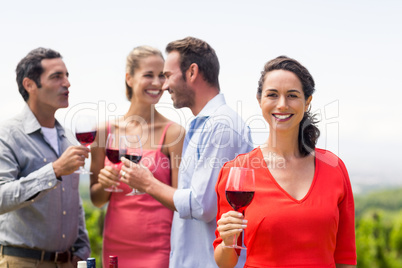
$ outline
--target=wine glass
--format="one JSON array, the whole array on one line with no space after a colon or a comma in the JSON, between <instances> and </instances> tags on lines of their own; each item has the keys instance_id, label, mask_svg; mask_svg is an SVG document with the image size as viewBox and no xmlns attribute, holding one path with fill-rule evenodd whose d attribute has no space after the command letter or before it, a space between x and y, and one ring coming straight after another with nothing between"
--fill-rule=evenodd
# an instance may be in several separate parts
<instances>
[{"instance_id":1,"label":"wine glass","mask_svg":"<svg viewBox=\"0 0 402 268\"><path fill-rule=\"evenodd\" d=\"M97 131L97 123L96 116L92 115L82 115L77 118L77 119L75 123L75 133L76 137L80 144L89 148L95 139ZM75 173L84 174L91 174L93 173L86 170L86 169L81 166L80 166L79 170L75 171Z\"/></svg>"},{"instance_id":2,"label":"wine glass","mask_svg":"<svg viewBox=\"0 0 402 268\"><path fill-rule=\"evenodd\" d=\"M119 165L121 162L119 145L120 143L117 135L110 133L109 133L107 138L106 145L106 155L109 161L113 163L115 168L119 170ZM123 190L114 185L111 186L111 187L103 189L106 191L111 192L122 192Z\"/></svg>"},{"instance_id":3,"label":"wine glass","mask_svg":"<svg viewBox=\"0 0 402 268\"><path fill-rule=\"evenodd\" d=\"M254 169L238 167L231 167L225 189L225 194L227 200L234 210L245 213L243 212L249 205L253 199L255 191L255 180ZM247 249L244 247L237 245L237 233L234 237L233 243L232 245L224 246L230 248Z\"/></svg>"},{"instance_id":4,"label":"wine glass","mask_svg":"<svg viewBox=\"0 0 402 268\"><path fill-rule=\"evenodd\" d=\"M140 137L137 135L126 135L121 137L120 146L119 148L120 152L120 157L124 156L126 158L134 163L138 164L141 160L143 151ZM130 196L144 194L143 192L137 191L139 190L133 188L131 192L127 194L126 195L126 196Z\"/></svg>"}]
</instances>

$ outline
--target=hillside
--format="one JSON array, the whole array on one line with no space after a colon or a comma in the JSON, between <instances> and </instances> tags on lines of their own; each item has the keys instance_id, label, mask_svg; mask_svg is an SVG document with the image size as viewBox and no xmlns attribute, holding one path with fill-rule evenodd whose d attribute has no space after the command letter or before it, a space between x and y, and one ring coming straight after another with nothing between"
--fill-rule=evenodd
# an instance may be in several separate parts
<instances>
[{"instance_id":1,"label":"hillside","mask_svg":"<svg viewBox=\"0 0 402 268\"><path fill-rule=\"evenodd\" d=\"M355 195L355 203L356 217L360 217L365 211L369 210L380 209L392 212L392 211L396 212L402 209L402 188L398 188L394 189L386 189L377 191L373 191L365 194L359 195Z\"/></svg>"}]
</instances>

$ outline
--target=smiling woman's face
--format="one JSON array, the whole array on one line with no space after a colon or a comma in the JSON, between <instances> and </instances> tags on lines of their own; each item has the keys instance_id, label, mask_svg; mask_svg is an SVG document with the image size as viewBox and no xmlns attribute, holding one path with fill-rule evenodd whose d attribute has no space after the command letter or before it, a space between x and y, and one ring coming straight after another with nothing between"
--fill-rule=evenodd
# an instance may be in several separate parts
<instances>
[{"instance_id":1,"label":"smiling woman's face","mask_svg":"<svg viewBox=\"0 0 402 268\"><path fill-rule=\"evenodd\" d=\"M165 80L163 73L164 59L157 55L152 55L147 57L140 60L138 68L134 70L134 75L126 74L126 83L131 87L133 91L132 96L132 101L141 102L152 104L156 104L159 100L163 93L162 86Z\"/></svg>"},{"instance_id":2,"label":"smiling woman's face","mask_svg":"<svg viewBox=\"0 0 402 268\"><path fill-rule=\"evenodd\" d=\"M309 105L312 98L311 95L306 101L301 82L297 76L292 72L284 70L274 70L266 73L264 80L261 97L259 101L263 116L270 126L270 128L276 131L294 131L298 132L300 122L303 118L305 111L307 111Z\"/></svg>"}]
</instances>

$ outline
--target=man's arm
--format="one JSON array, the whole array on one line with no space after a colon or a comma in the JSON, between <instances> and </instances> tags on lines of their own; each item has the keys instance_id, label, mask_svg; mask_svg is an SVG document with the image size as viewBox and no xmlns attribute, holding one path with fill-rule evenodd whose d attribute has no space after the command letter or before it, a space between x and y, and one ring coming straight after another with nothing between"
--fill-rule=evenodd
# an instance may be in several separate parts
<instances>
[{"instance_id":1,"label":"man's arm","mask_svg":"<svg viewBox=\"0 0 402 268\"><path fill-rule=\"evenodd\" d=\"M215 186L220 170L224 163L235 158L239 154L249 151L249 146L242 136L225 124L216 123L209 130L202 133L197 148L198 156L198 160L191 179L191 184L189 189L178 190L174 196L174 202L181 218L189 219L194 218L205 222L209 222L215 219L217 211L217 199L215 191ZM188 146L196 146L190 144Z\"/></svg>"},{"instance_id":2,"label":"man's arm","mask_svg":"<svg viewBox=\"0 0 402 268\"><path fill-rule=\"evenodd\" d=\"M166 207L176 212L176 209L173 201L173 197L177 187L178 173L181 159L181 155L184 136L184 129L178 125L174 124L168 128L165 139L165 143L168 147L168 152L170 159L170 164L172 185L168 185L156 179L150 171L145 167L133 163L127 159L123 158L124 167L121 168L128 174L123 178L122 176L121 181L143 192L146 192Z\"/></svg>"},{"instance_id":3,"label":"man's arm","mask_svg":"<svg viewBox=\"0 0 402 268\"><path fill-rule=\"evenodd\" d=\"M46 164L40 168L24 177L18 177L20 170L20 163L13 148L21 148L23 144L10 144L4 140L0 140L0 148L2 156L0 160L0 215L29 205L33 202L39 199L60 182L57 178L64 175L70 174L80 166L84 164L84 159L83 155L88 155L87 149L82 146L69 147L63 155L55 162Z\"/></svg>"},{"instance_id":4,"label":"man's arm","mask_svg":"<svg viewBox=\"0 0 402 268\"><path fill-rule=\"evenodd\" d=\"M25 177L17 178L20 171L20 167L17 158L17 153L12 148L21 148L23 145L10 144L7 141L0 139L0 146L1 153L0 162L0 215L20 208L29 205L34 200L31 198L40 199L46 192L46 191L51 189L59 183L53 171L52 163L47 164ZM37 178L43 178L39 181Z\"/></svg>"},{"instance_id":5,"label":"man's arm","mask_svg":"<svg viewBox=\"0 0 402 268\"><path fill-rule=\"evenodd\" d=\"M174 192L175 194L176 189L171 186L164 183L155 178L151 172L147 167L134 163L122 156L122 161L123 165L120 172L121 176L120 181L127 184L131 187L136 189L142 192L145 192L150 195L166 207L176 212L176 209L173 200Z\"/></svg>"},{"instance_id":6,"label":"man's arm","mask_svg":"<svg viewBox=\"0 0 402 268\"><path fill-rule=\"evenodd\" d=\"M191 173L190 186L183 189L175 189L155 179L152 174L148 169L123 158L124 167L123 165L121 172L125 171L125 177L120 180L128 184L132 187L149 194L168 208L178 211L181 218L189 219L193 218L207 222L211 221L215 218L217 210L216 203L215 185L220 169L224 163L235 158L240 153L244 153L250 150L250 147L243 137L236 133L230 128L221 124L217 124L210 131L202 133L202 137L200 138L199 155L194 171ZM188 165L182 165L181 168L186 168ZM184 170L179 171L184 173Z\"/></svg>"}]
</instances>

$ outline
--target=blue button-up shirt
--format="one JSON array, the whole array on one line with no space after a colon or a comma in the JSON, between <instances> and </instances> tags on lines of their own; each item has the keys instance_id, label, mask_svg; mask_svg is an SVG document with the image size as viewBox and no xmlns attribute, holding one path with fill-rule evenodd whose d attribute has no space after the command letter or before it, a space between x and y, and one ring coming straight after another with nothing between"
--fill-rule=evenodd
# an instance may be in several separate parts
<instances>
[{"instance_id":1,"label":"blue button-up shirt","mask_svg":"<svg viewBox=\"0 0 402 268\"><path fill-rule=\"evenodd\" d=\"M201 268L217 267L214 258L213 242L215 238L217 203L215 188L216 181L220 170L224 163L235 158L239 154L245 153L252 150L252 144L250 130L238 114L227 105L222 94L219 94L211 100L207 104L192 122L185 138L183 154L179 170L178 187L174 195L174 203L177 210L174 214L172 226L170 268ZM238 267L243 267L245 254L240 254L243 259L239 259Z\"/></svg>"},{"instance_id":2,"label":"blue button-up shirt","mask_svg":"<svg viewBox=\"0 0 402 268\"><path fill-rule=\"evenodd\" d=\"M14 118L2 123L0 129L0 244L40 249L48 251L64 251L72 247L76 250L74 254L83 259L89 257L90 251L89 240L85 225L84 214L79 193L79 174L73 174L57 179L54 172L52 164L58 157L56 152L45 139L41 130L41 126L27 104L22 113ZM61 125L56 121L59 148L59 152L63 152L72 144L73 138L69 138Z\"/></svg>"}]
</instances>

